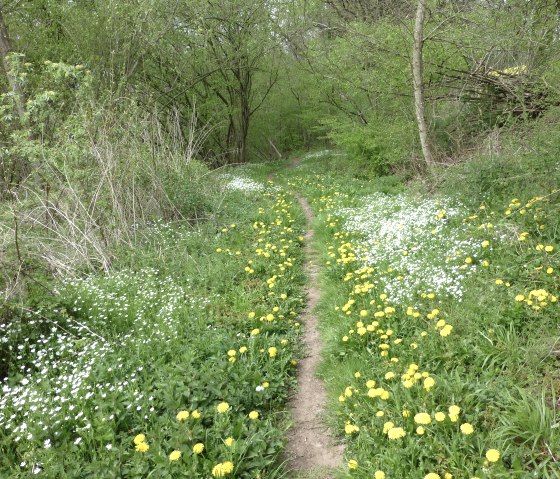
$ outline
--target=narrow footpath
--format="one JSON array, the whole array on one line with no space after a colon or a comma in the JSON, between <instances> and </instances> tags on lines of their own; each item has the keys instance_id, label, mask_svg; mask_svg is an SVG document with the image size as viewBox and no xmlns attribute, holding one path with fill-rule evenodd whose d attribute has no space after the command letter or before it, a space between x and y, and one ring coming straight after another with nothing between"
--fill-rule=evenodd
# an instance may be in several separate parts
<instances>
[{"instance_id":1,"label":"narrow footpath","mask_svg":"<svg viewBox=\"0 0 560 479\"><path fill-rule=\"evenodd\" d=\"M307 263L306 268L309 280L307 289L308 301L302 320L305 328L304 340L307 356L301 360L298 372L298 381L299 389L289 404L293 419L293 428L288 432L287 458L290 468L296 477L309 477L325 479L335 478L335 469L342 465L343 446L335 444L334 440L329 434L325 425L323 416L326 402L326 394L323 382L316 377L316 370L321 358L322 345L318 329L318 317L313 313L320 297L317 278L319 273L318 260L311 246L314 234L312 227L313 217L312 209L306 199L295 193L306 217L305 251ZM296 160L290 167L298 166Z\"/></svg>"}]
</instances>

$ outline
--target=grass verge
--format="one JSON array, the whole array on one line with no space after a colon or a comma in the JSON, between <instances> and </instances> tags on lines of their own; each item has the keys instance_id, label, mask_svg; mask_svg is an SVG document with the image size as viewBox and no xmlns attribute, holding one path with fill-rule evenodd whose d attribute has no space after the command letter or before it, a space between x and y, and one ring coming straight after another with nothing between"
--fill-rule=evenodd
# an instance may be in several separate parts
<instances>
[{"instance_id":1,"label":"grass verge","mask_svg":"<svg viewBox=\"0 0 560 479\"><path fill-rule=\"evenodd\" d=\"M560 416L557 408L560 379L558 359L559 219L558 191L552 183L542 183L537 192L533 181L493 197L455 188L454 195L419 193L418 187L408 191L392 178L364 179L349 167L343 172L327 170L338 159L326 153L305 159L301 166L285 173L286 180L310 199L317 215L316 236L323 256L322 297L319 313L326 348L321 371L331 394L331 423L346 438L347 476L361 478L553 478L560 477Z\"/></svg>"},{"instance_id":2,"label":"grass verge","mask_svg":"<svg viewBox=\"0 0 560 479\"><path fill-rule=\"evenodd\" d=\"M303 305L302 286L304 282L300 230L304 220L294 200L280 189L231 176L230 187L216 219L192 225L153 224L136 250L120 251L114 272L64 280L53 285L51 294L4 307L1 339L2 395L0 402L0 469L2 477L131 477L234 477L238 478L279 477L284 473L277 456L283 447L282 433L286 425L283 408L294 379L299 332L298 315Z\"/></svg>"}]
</instances>

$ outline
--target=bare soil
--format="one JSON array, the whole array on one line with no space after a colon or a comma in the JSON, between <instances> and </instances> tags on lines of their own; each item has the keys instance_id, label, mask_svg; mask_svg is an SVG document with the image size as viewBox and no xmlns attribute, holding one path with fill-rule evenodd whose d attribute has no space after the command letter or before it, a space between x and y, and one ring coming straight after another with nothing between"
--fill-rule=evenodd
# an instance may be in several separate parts
<instances>
[{"instance_id":1,"label":"bare soil","mask_svg":"<svg viewBox=\"0 0 560 479\"><path fill-rule=\"evenodd\" d=\"M307 230L305 237L306 268L309 279L307 289L308 300L302 320L304 327L304 340L307 356L300 361L298 371L299 390L292 398L289 405L292 413L293 426L288 433L288 441L286 456L290 469L295 477L311 477L325 479L335 478L335 469L342 465L343 445L337 445L323 422L326 400L325 386L315 373L321 357L322 345L318 330L318 319L314 310L320 298L320 292L317 282L319 271L316 255L311 247L314 233L312 228L313 216L312 210L306 199L296 193L295 195L303 210L306 218ZM300 162L296 159L290 167L296 166Z\"/></svg>"}]
</instances>

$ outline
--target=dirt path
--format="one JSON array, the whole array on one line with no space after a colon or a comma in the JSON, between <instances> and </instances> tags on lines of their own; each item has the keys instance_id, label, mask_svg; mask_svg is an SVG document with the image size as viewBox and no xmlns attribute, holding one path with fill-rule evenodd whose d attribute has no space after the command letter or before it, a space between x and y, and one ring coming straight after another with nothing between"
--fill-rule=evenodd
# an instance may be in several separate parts
<instances>
[{"instance_id":1,"label":"dirt path","mask_svg":"<svg viewBox=\"0 0 560 479\"><path fill-rule=\"evenodd\" d=\"M304 343L308 355L300 361L298 376L299 390L289 403L294 423L288 434L288 442L286 454L290 468L297 477L310 477L324 479L334 478L335 474L333 469L342 465L343 445L334 445L334 440L328 433L324 424L323 417L326 401L325 385L316 377L316 369L320 359L322 347L317 325L318 319L314 310L320 298L320 292L317 282L319 271L316 254L311 248L314 232L312 228L313 215L312 210L307 200L296 193L295 195L303 210L306 218L305 251L307 261L306 268L309 278L307 290L308 302L302 319L305 327ZM296 166L300 162L296 159L290 167Z\"/></svg>"}]
</instances>

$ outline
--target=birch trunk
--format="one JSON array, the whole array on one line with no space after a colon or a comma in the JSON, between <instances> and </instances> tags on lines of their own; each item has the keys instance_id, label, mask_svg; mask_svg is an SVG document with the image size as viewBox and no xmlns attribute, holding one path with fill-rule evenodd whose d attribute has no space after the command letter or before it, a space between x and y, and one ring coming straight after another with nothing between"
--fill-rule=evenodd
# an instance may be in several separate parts
<instances>
[{"instance_id":1,"label":"birch trunk","mask_svg":"<svg viewBox=\"0 0 560 479\"><path fill-rule=\"evenodd\" d=\"M426 0L419 0L416 15L414 34L413 65L413 80L416 116L423 155L426 163L429 165L433 163L433 158L428 133L428 129L425 112L424 86L423 81L423 53L422 55L424 40L424 22L426 6Z\"/></svg>"}]
</instances>

